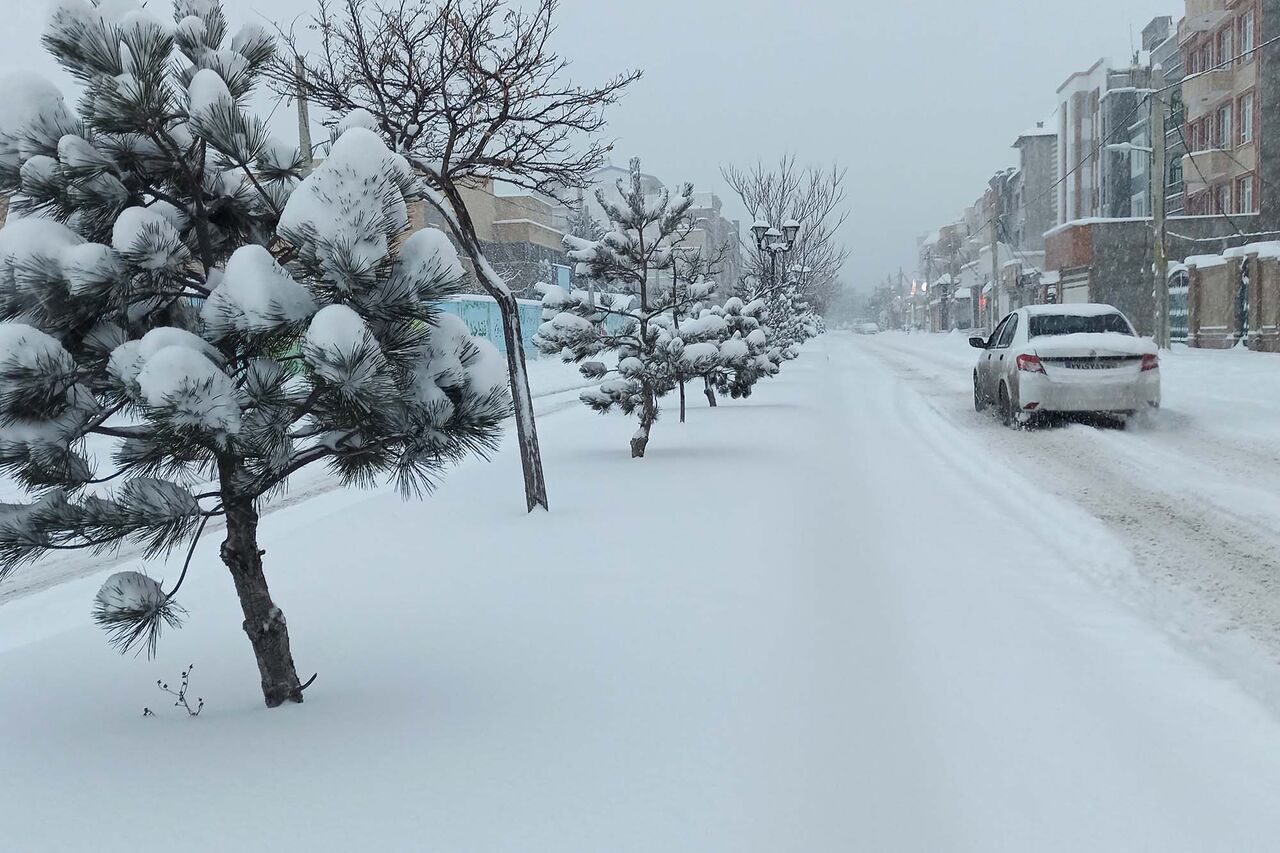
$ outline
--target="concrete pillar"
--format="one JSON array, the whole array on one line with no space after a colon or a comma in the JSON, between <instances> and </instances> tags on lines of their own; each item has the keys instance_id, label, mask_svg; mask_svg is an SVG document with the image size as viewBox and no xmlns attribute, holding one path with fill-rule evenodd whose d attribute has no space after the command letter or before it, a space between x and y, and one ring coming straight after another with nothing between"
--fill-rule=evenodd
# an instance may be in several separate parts
<instances>
[{"instance_id":1,"label":"concrete pillar","mask_svg":"<svg viewBox=\"0 0 1280 853\"><path fill-rule=\"evenodd\" d=\"M1269 258L1257 260L1256 265L1258 304L1258 349L1269 352L1280 352L1280 259Z\"/></svg>"},{"instance_id":2,"label":"concrete pillar","mask_svg":"<svg viewBox=\"0 0 1280 853\"><path fill-rule=\"evenodd\" d=\"M1246 344L1250 349L1257 350L1261 348L1263 317L1262 283L1263 277L1257 252L1247 256L1244 262L1249 274L1248 305L1248 320L1249 332Z\"/></svg>"},{"instance_id":3,"label":"concrete pillar","mask_svg":"<svg viewBox=\"0 0 1280 853\"><path fill-rule=\"evenodd\" d=\"M1202 278L1200 270L1194 265L1189 265L1187 269L1188 277L1188 346L1193 347L1201 347L1200 334Z\"/></svg>"},{"instance_id":4,"label":"concrete pillar","mask_svg":"<svg viewBox=\"0 0 1280 853\"><path fill-rule=\"evenodd\" d=\"M1229 329L1228 339L1222 345L1229 348L1235 345L1244 338L1245 332L1242 323L1242 319L1238 306L1242 258L1232 257L1227 259L1226 281L1227 317L1227 325Z\"/></svg>"}]
</instances>

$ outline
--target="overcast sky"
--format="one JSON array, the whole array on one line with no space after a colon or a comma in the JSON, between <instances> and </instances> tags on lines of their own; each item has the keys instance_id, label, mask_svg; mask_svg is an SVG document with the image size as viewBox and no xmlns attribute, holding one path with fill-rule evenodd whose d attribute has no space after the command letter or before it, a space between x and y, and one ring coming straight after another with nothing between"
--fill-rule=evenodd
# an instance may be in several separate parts
<instances>
[{"instance_id":1,"label":"overcast sky","mask_svg":"<svg viewBox=\"0 0 1280 853\"><path fill-rule=\"evenodd\" d=\"M839 162L849 168L851 219L843 236L852 254L845 280L862 287L903 266L910 273L917 236L955 218L979 195L993 171L1016 162L1010 145L1019 132L1054 114L1056 88L1073 71L1087 68L1099 57L1126 58L1145 24L1158 14L1181 15L1178 0L1075 0L1069 3L1038 3L1031 0L792 0L562 0L557 47L574 63L573 76L583 83L597 82L624 68L642 68L645 76L609 114L611 136L618 138L617 164L640 155L646 169L671 183L687 180L729 198L718 171L723 162L749 163L793 150L803 162ZM0 0L5 16L0 32L0 69L31 68L58 74L37 43L47 7L39 0ZM313 7L311 0L223 0L234 25L259 16L285 21ZM733 204L730 212L746 220L750 214ZM169 0L150 0L167 12Z\"/></svg>"}]
</instances>

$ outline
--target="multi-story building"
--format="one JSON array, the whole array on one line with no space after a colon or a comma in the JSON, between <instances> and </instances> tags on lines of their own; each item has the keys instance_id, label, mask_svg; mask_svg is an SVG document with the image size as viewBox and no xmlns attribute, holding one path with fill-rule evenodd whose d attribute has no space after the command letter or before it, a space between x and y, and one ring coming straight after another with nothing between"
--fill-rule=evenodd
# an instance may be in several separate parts
<instances>
[{"instance_id":1,"label":"multi-story building","mask_svg":"<svg viewBox=\"0 0 1280 853\"><path fill-rule=\"evenodd\" d=\"M1157 103L1152 107L1164 109L1166 122L1165 140L1167 171L1165 178L1165 207L1167 216L1182 216L1185 212L1185 190L1182 159L1187 149L1183 142L1185 114L1180 83L1185 75L1181 48L1178 38L1178 29L1172 17L1161 17L1153 20L1143 31L1143 46L1150 54L1153 87L1161 91L1156 95Z\"/></svg>"},{"instance_id":2,"label":"multi-story building","mask_svg":"<svg viewBox=\"0 0 1280 853\"><path fill-rule=\"evenodd\" d=\"M1042 253L1044 249L1044 233L1057 224L1057 197L1053 190L1058 174L1058 132L1050 123L1038 122L1035 127L1021 134L1015 141L1013 147L1019 151L1019 173L1014 193L1014 208L1008 220L1008 228L1012 244L1026 252Z\"/></svg>"},{"instance_id":3,"label":"multi-story building","mask_svg":"<svg viewBox=\"0 0 1280 853\"><path fill-rule=\"evenodd\" d=\"M708 257L713 257L723 252L725 257L719 268L712 277L716 280L720 294L724 297L731 295L743 272L741 229L739 220L729 220L723 213L723 202L719 196L711 192L696 192L689 213L695 228L688 237L687 244L696 247Z\"/></svg>"},{"instance_id":4,"label":"multi-story building","mask_svg":"<svg viewBox=\"0 0 1280 853\"><path fill-rule=\"evenodd\" d=\"M519 295L536 296L536 285L548 277L565 278L568 272L563 245L563 231L556 227L556 204L546 198L530 194L516 195L497 194L493 181L488 180L461 189L463 198L487 257ZM428 205L414 204L412 227L434 226L445 230L443 221ZM472 292L479 292L479 287L472 276ZM470 266L464 258L464 266Z\"/></svg>"},{"instance_id":5,"label":"multi-story building","mask_svg":"<svg viewBox=\"0 0 1280 853\"><path fill-rule=\"evenodd\" d=\"M1102 187L1100 161L1092 155L1102 133L1101 101L1107 84L1107 60L1102 59L1086 70L1072 74L1058 89L1058 171L1061 181L1058 187L1058 223L1100 216Z\"/></svg>"},{"instance_id":6,"label":"multi-story building","mask_svg":"<svg viewBox=\"0 0 1280 853\"><path fill-rule=\"evenodd\" d=\"M1058 89L1058 175L1064 178L1058 188L1057 224L1091 218L1122 218L1150 216L1149 157L1138 152L1113 149L1112 145L1127 142L1142 148L1150 148L1150 112L1145 107L1153 86L1149 53L1135 56L1132 65L1116 68L1108 59L1101 59L1088 69L1071 75Z\"/></svg>"},{"instance_id":7,"label":"multi-story building","mask_svg":"<svg viewBox=\"0 0 1280 853\"><path fill-rule=\"evenodd\" d=\"M1152 145L1151 96L1155 89L1153 71L1149 53L1143 52L1134 58L1134 64L1127 68L1108 70L1107 87L1102 96L1100 112L1102 118L1101 137L1098 141L1096 156L1100 168L1101 204L1099 215L1106 218L1142 218L1151 216L1153 208L1151 193L1151 149ZM1114 147L1128 142L1128 149Z\"/></svg>"},{"instance_id":8,"label":"multi-story building","mask_svg":"<svg viewBox=\"0 0 1280 853\"><path fill-rule=\"evenodd\" d=\"M1274 109L1264 109L1265 104L1275 104L1279 96L1275 50L1257 50L1270 34L1280 33L1280 0L1186 0L1186 16L1178 30L1186 77L1182 87L1187 151L1182 160L1187 214L1202 216L1237 216L1242 223L1270 210L1279 199L1268 198L1267 188L1280 181L1280 151L1275 150L1280 137L1280 121ZM1274 223L1275 216L1262 217Z\"/></svg>"}]
</instances>

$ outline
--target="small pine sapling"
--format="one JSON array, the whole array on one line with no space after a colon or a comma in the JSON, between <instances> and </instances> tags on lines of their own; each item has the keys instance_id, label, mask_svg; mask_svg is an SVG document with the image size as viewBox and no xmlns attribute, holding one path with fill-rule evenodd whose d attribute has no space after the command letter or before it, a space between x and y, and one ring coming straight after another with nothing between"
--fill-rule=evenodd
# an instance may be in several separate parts
<instances>
[{"instance_id":1,"label":"small pine sapling","mask_svg":"<svg viewBox=\"0 0 1280 853\"><path fill-rule=\"evenodd\" d=\"M688 212L692 203L692 186L686 183L674 197L667 189L653 197L645 192L639 159L631 161L629 182L617 181L618 200L597 191L597 199L609 217L610 229L599 241L585 241L570 235L565 238L570 258L576 262L578 274L610 282L624 297L595 300L581 291L565 294L562 289L549 291L543 309L552 315L541 327L534 341L542 351L580 364L606 351L618 357L616 368L608 369L598 360L583 364L584 375L601 383L581 396L582 402L603 414L615 410L638 418L640 424L630 443L633 458L644 458L653 426L659 418L659 400L677 388L682 378L712 369L703 359L719 357L700 348L689 351L678 335L676 320L713 291L707 281L675 282L672 272L694 226Z\"/></svg>"}]
</instances>

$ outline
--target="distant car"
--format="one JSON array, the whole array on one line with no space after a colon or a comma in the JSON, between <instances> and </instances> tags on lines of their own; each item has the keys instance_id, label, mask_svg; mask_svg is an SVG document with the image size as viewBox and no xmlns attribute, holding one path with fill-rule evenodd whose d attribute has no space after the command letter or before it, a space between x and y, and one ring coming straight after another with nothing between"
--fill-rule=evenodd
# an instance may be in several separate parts
<instances>
[{"instance_id":1,"label":"distant car","mask_svg":"<svg viewBox=\"0 0 1280 853\"><path fill-rule=\"evenodd\" d=\"M990 337L972 336L969 344L983 351L973 372L975 408L980 412L995 405L1004 424L1015 427L1047 413L1090 413L1127 417L1139 411L1158 408L1162 399L1158 349L1153 342L1138 337L1128 319L1115 307L1097 304L1028 306L1006 316Z\"/></svg>"},{"instance_id":2,"label":"distant car","mask_svg":"<svg viewBox=\"0 0 1280 853\"><path fill-rule=\"evenodd\" d=\"M878 324L871 322L856 323L855 332L862 335L874 335L879 333L880 331Z\"/></svg>"}]
</instances>

